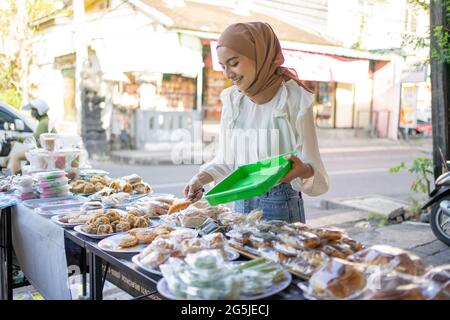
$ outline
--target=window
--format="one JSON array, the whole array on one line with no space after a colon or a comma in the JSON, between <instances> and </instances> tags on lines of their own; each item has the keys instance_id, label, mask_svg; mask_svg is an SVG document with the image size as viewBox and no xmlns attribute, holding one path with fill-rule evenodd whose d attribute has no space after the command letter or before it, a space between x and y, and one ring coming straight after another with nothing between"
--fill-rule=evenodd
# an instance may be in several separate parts
<instances>
[{"instance_id":1,"label":"window","mask_svg":"<svg viewBox=\"0 0 450 320\"><path fill-rule=\"evenodd\" d=\"M7 123L14 123L15 118L11 115L10 114L0 110L0 130L3 130L4 128L4 124Z\"/></svg>"}]
</instances>

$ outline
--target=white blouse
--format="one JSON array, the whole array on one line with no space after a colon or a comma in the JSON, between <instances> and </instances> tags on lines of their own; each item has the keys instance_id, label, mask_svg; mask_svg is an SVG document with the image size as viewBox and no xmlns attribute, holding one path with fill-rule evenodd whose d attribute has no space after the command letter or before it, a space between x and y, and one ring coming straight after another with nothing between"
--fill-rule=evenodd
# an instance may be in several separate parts
<instances>
[{"instance_id":1,"label":"white blouse","mask_svg":"<svg viewBox=\"0 0 450 320\"><path fill-rule=\"evenodd\" d=\"M313 116L312 103L313 95L301 87L293 80L289 80L282 85L271 101L261 105L257 105L233 86L224 90L221 95L223 105L220 126L220 133L217 153L214 159L200 167L200 171L206 172L214 178L214 182L218 183L241 165L249 163L288 152L295 152L302 161L311 165L314 170L314 175L306 179L297 178L291 181L292 188L311 196L316 196L324 193L328 190L329 180L320 155L318 145Z\"/></svg>"}]
</instances>

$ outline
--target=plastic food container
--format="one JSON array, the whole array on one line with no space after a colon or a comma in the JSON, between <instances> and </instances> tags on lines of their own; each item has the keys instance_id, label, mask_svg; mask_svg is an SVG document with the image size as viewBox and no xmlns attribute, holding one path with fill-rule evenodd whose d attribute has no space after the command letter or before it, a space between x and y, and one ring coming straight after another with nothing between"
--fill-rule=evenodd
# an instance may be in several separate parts
<instances>
[{"instance_id":1,"label":"plastic food container","mask_svg":"<svg viewBox=\"0 0 450 320\"><path fill-rule=\"evenodd\" d=\"M40 142L42 147L46 150L51 152L55 151L55 149L57 134L51 133L44 133L40 135Z\"/></svg>"},{"instance_id":2,"label":"plastic food container","mask_svg":"<svg viewBox=\"0 0 450 320\"><path fill-rule=\"evenodd\" d=\"M62 197L69 196L71 193L68 191L65 191L61 192L51 192L41 193L40 196L42 198L47 198Z\"/></svg>"},{"instance_id":3,"label":"plastic food container","mask_svg":"<svg viewBox=\"0 0 450 320\"><path fill-rule=\"evenodd\" d=\"M67 177L61 177L63 178L52 179L54 180L40 181L38 185L38 186L40 189L56 187L67 185L69 180Z\"/></svg>"},{"instance_id":4,"label":"plastic food container","mask_svg":"<svg viewBox=\"0 0 450 320\"><path fill-rule=\"evenodd\" d=\"M291 169L292 165L291 161L285 159L285 156L295 154L293 153L287 153L239 167L206 194L205 198L211 206L259 196L267 192Z\"/></svg>"},{"instance_id":5,"label":"plastic food container","mask_svg":"<svg viewBox=\"0 0 450 320\"><path fill-rule=\"evenodd\" d=\"M39 187L38 189L40 193L48 194L53 193L61 193L66 192L70 190L70 187L67 183L66 185L60 186L56 186L47 188L43 188Z\"/></svg>"},{"instance_id":6,"label":"plastic food container","mask_svg":"<svg viewBox=\"0 0 450 320\"><path fill-rule=\"evenodd\" d=\"M43 181L54 180L56 179L65 177L66 175L65 171L60 170L58 171L54 171L37 173L35 174L36 180L37 178L39 182Z\"/></svg>"},{"instance_id":7,"label":"plastic food container","mask_svg":"<svg viewBox=\"0 0 450 320\"><path fill-rule=\"evenodd\" d=\"M49 159L50 155L49 152L43 149L34 149L25 153L26 159L30 162L30 166L35 169L47 169L49 166Z\"/></svg>"}]
</instances>

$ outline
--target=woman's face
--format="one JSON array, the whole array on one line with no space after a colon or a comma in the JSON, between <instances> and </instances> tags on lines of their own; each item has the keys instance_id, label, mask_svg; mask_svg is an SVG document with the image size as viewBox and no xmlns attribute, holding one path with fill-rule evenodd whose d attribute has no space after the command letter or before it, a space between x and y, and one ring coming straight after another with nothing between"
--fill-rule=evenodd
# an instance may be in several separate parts
<instances>
[{"instance_id":1,"label":"woman's face","mask_svg":"<svg viewBox=\"0 0 450 320\"><path fill-rule=\"evenodd\" d=\"M232 81L239 91L245 91L254 81L256 77L256 62L245 56L242 55L231 49L226 47L219 47L217 51L219 62L223 70L224 76Z\"/></svg>"}]
</instances>

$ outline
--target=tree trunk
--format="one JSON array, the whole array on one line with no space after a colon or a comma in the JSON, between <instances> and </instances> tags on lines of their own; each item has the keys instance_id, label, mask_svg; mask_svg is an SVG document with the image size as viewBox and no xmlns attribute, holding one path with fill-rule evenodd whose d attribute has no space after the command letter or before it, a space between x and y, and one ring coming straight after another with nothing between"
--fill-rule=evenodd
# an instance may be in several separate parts
<instances>
[{"instance_id":1,"label":"tree trunk","mask_svg":"<svg viewBox=\"0 0 450 320\"><path fill-rule=\"evenodd\" d=\"M449 118L449 111L448 107L449 97L449 84L448 80L449 72L449 67L447 63L442 63L431 57L431 71L432 93L432 121L433 143L433 165L435 180L442 172L443 161L448 160L450 155ZM442 2L438 0L431 0L430 20L431 40L431 48L437 48L436 39L433 34L433 31L436 26L448 26L448 20L446 16L446 9Z\"/></svg>"}]
</instances>

